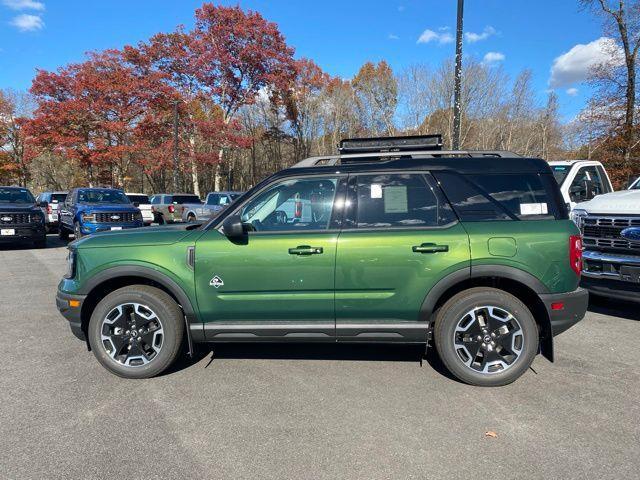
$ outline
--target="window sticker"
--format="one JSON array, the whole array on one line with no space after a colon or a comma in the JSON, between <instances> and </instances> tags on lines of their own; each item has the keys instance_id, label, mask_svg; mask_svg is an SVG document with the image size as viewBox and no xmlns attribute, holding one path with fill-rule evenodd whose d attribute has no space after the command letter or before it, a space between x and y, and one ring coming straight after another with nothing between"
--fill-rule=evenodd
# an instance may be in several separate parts
<instances>
[{"instance_id":1,"label":"window sticker","mask_svg":"<svg viewBox=\"0 0 640 480\"><path fill-rule=\"evenodd\" d=\"M371 184L370 197L373 199L378 199L382 198L383 194L382 189L382 185L380 184Z\"/></svg>"},{"instance_id":2,"label":"window sticker","mask_svg":"<svg viewBox=\"0 0 640 480\"><path fill-rule=\"evenodd\" d=\"M547 203L520 203L520 215L544 215L548 214L548 208Z\"/></svg>"},{"instance_id":3,"label":"window sticker","mask_svg":"<svg viewBox=\"0 0 640 480\"><path fill-rule=\"evenodd\" d=\"M384 188L384 209L385 213L408 213L407 186L388 186Z\"/></svg>"}]
</instances>

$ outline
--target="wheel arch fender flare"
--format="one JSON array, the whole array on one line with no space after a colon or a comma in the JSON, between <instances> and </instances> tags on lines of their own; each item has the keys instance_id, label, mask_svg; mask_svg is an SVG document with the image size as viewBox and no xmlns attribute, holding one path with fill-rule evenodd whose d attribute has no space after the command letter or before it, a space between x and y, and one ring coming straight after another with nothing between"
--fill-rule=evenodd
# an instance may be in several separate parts
<instances>
[{"instance_id":1,"label":"wheel arch fender flare","mask_svg":"<svg viewBox=\"0 0 640 480\"><path fill-rule=\"evenodd\" d=\"M193 345L190 327L191 324L200 322L198 312L193 308L193 303L182 287L174 280L169 276L161 271L150 267L138 265L126 265L124 266L113 266L101 271L90 278L84 283L82 288L78 293L83 294L88 296L98 288L109 282L115 281L120 278L134 277L146 279L158 284L168 291L179 303L184 313L185 319L185 327L189 350L189 354L193 356Z\"/></svg>"}]
</instances>

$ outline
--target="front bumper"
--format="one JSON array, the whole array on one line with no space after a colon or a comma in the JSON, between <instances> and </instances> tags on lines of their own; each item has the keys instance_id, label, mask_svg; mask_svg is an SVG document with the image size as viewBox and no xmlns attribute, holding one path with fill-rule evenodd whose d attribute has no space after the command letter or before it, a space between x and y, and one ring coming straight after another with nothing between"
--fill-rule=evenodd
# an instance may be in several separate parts
<instances>
[{"instance_id":1,"label":"front bumper","mask_svg":"<svg viewBox=\"0 0 640 480\"><path fill-rule=\"evenodd\" d=\"M136 222L123 224L113 223L82 223L80 226L81 233L84 235L88 235L100 232L121 230L144 227L143 221Z\"/></svg>"},{"instance_id":2,"label":"front bumper","mask_svg":"<svg viewBox=\"0 0 640 480\"><path fill-rule=\"evenodd\" d=\"M56 297L56 305L59 311L69 322L72 333L78 338L84 341L86 338L82 328L82 322L81 315L82 307L87 295L81 295L69 294L58 290Z\"/></svg>"},{"instance_id":3,"label":"front bumper","mask_svg":"<svg viewBox=\"0 0 640 480\"><path fill-rule=\"evenodd\" d=\"M581 285L594 294L625 300L640 301L640 256L634 255L592 251L583 251L583 273Z\"/></svg>"},{"instance_id":4,"label":"front bumper","mask_svg":"<svg viewBox=\"0 0 640 480\"><path fill-rule=\"evenodd\" d=\"M571 292L556 294L540 294L540 297L544 304L550 320L552 335L556 336L563 332L583 319L586 313L588 306L588 291L582 288L579 288Z\"/></svg>"},{"instance_id":5,"label":"front bumper","mask_svg":"<svg viewBox=\"0 0 640 480\"><path fill-rule=\"evenodd\" d=\"M9 235L4 235L0 234L0 242L6 242L25 241L23 240L31 241L39 239L46 234L44 224L40 223L39 224L25 225L18 225L14 226L10 225L1 225L0 230L5 231L13 231L13 234Z\"/></svg>"}]
</instances>

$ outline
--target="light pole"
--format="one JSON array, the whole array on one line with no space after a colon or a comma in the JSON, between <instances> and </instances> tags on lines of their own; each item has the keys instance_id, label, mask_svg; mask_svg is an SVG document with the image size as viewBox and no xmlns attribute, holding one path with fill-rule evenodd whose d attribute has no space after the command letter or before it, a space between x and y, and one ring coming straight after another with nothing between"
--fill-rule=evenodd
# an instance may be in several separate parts
<instances>
[{"instance_id":1,"label":"light pole","mask_svg":"<svg viewBox=\"0 0 640 480\"><path fill-rule=\"evenodd\" d=\"M454 79L454 110L453 133L452 146L453 150L460 150L461 112L461 87L462 65L462 53L463 31L463 14L464 0L458 0L457 5L457 19L456 42L455 68Z\"/></svg>"},{"instance_id":2,"label":"light pole","mask_svg":"<svg viewBox=\"0 0 640 480\"><path fill-rule=\"evenodd\" d=\"M174 137L173 141L174 145L173 158L173 191L178 193L178 174L179 152L178 144L179 138L178 100L174 100L173 123L173 133Z\"/></svg>"}]
</instances>

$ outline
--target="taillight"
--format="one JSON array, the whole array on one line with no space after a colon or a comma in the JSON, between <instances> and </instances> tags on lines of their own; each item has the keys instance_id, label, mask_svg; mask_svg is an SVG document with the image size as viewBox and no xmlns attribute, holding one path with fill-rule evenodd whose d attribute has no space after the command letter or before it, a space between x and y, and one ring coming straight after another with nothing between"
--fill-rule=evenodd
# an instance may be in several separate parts
<instances>
[{"instance_id":1,"label":"taillight","mask_svg":"<svg viewBox=\"0 0 640 480\"><path fill-rule=\"evenodd\" d=\"M577 275L580 275L582 270L582 239L580 235L571 235L569 238L569 253L570 263L571 267Z\"/></svg>"},{"instance_id":2,"label":"taillight","mask_svg":"<svg viewBox=\"0 0 640 480\"><path fill-rule=\"evenodd\" d=\"M47 205L47 214L52 214L53 212L51 205Z\"/></svg>"},{"instance_id":3,"label":"taillight","mask_svg":"<svg viewBox=\"0 0 640 480\"><path fill-rule=\"evenodd\" d=\"M175 207L173 205L169 205L168 208L168 212L170 213L174 213L175 211Z\"/></svg>"}]
</instances>

